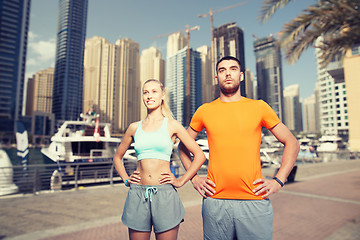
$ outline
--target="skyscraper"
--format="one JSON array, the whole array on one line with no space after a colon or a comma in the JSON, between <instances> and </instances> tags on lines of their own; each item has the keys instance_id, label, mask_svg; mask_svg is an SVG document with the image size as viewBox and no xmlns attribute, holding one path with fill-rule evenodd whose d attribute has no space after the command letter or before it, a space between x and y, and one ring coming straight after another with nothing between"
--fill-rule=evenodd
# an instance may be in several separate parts
<instances>
[{"instance_id":1,"label":"skyscraper","mask_svg":"<svg viewBox=\"0 0 360 240\"><path fill-rule=\"evenodd\" d=\"M149 48L142 51L142 53L140 57L140 86L142 87L144 82L149 79L156 79L163 83L165 86L165 62L163 58L162 60L162 57L161 52L155 47L153 46ZM140 106L141 104L140 110L141 108L141 119L145 118L147 114L147 111L145 106L141 101ZM142 95L141 90L140 88L140 95Z\"/></svg>"},{"instance_id":2,"label":"skyscraper","mask_svg":"<svg viewBox=\"0 0 360 240\"><path fill-rule=\"evenodd\" d=\"M0 82L0 132L14 132L16 121L20 119L22 113L23 101L24 80L28 31L31 0L16 1L12 0L0 0Z\"/></svg>"},{"instance_id":3,"label":"skyscraper","mask_svg":"<svg viewBox=\"0 0 360 240\"><path fill-rule=\"evenodd\" d=\"M83 103L83 112L87 112L91 109L100 115L100 121L109 123L113 121L114 95L114 73L115 51L115 45L109 42L104 38L95 36L85 41L84 64L84 80Z\"/></svg>"},{"instance_id":4,"label":"skyscraper","mask_svg":"<svg viewBox=\"0 0 360 240\"><path fill-rule=\"evenodd\" d=\"M316 95L314 94L305 99L303 104L304 106L304 132L309 133L315 133L319 132L319 129L317 127L318 115L316 99Z\"/></svg>"},{"instance_id":5,"label":"skyscraper","mask_svg":"<svg viewBox=\"0 0 360 240\"><path fill-rule=\"evenodd\" d=\"M344 70L341 62L339 58L333 60L326 68L321 65L321 59L320 61L321 52L320 48L316 48L315 51L317 63L317 79L319 86L319 98L320 120L320 130L322 134L329 135L338 135L347 140L349 127L348 124L348 117L347 98L346 87L344 77ZM316 44L320 44L322 38L319 38Z\"/></svg>"},{"instance_id":6,"label":"skyscraper","mask_svg":"<svg viewBox=\"0 0 360 240\"><path fill-rule=\"evenodd\" d=\"M112 123L112 131L118 133L124 133L130 123L140 120L140 106L141 100L140 93L141 89L140 82L140 67L139 44L127 38L117 40L115 44L115 61L114 84L114 119Z\"/></svg>"},{"instance_id":7,"label":"skyscraper","mask_svg":"<svg viewBox=\"0 0 360 240\"><path fill-rule=\"evenodd\" d=\"M254 78L253 73L249 70L251 69L246 68L245 71L245 84L246 88L245 89L246 93L246 97L253 99L254 99Z\"/></svg>"},{"instance_id":8,"label":"skyscraper","mask_svg":"<svg viewBox=\"0 0 360 240\"><path fill-rule=\"evenodd\" d=\"M190 67L191 71L190 88L190 110L187 109L186 98L186 64L187 46L185 48L179 51L174 55L167 59L167 71L166 86L169 93L169 102L170 108L173 114L175 119L179 121L183 126L189 126L189 120L187 117L186 111L190 111L190 116L193 116L196 110L202 103L201 64L200 53L191 49L190 56Z\"/></svg>"},{"instance_id":9,"label":"skyscraper","mask_svg":"<svg viewBox=\"0 0 360 240\"><path fill-rule=\"evenodd\" d=\"M40 71L33 75L33 77L28 79L27 90L26 113L27 116L32 116L33 112L35 111L52 114L52 104L53 86L54 68L49 68L44 70Z\"/></svg>"},{"instance_id":10,"label":"skyscraper","mask_svg":"<svg viewBox=\"0 0 360 240\"><path fill-rule=\"evenodd\" d=\"M349 136L349 147L351 151L360 151L360 112L358 108L360 101L360 84L359 80L360 72L359 65L360 67L360 44L354 46L348 51L344 59L344 71L345 79L347 90L347 98L348 106L349 114L348 112Z\"/></svg>"},{"instance_id":11,"label":"skyscraper","mask_svg":"<svg viewBox=\"0 0 360 240\"><path fill-rule=\"evenodd\" d=\"M186 43L186 39L182 33L181 32L177 32L177 33L172 34L168 37L167 44L167 55L166 57L168 58L174 55L180 50L184 48L187 44Z\"/></svg>"},{"instance_id":12,"label":"skyscraper","mask_svg":"<svg viewBox=\"0 0 360 240\"><path fill-rule=\"evenodd\" d=\"M241 72L245 72L246 65L245 64L244 36L243 30L238 27L235 22L231 22L233 23L228 23L214 29L214 44L215 60L217 61L225 56L231 56L235 57L239 59L241 63ZM245 81L242 81L240 86L241 90L241 95L246 97ZM217 93L215 97L219 97ZM245 79L245 73L244 76Z\"/></svg>"},{"instance_id":13,"label":"skyscraper","mask_svg":"<svg viewBox=\"0 0 360 240\"><path fill-rule=\"evenodd\" d=\"M202 92L202 103L212 102L211 101L215 99L214 94L214 79L212 79L212 73L211 75L212 68L211 63L212 65L211 58L211 48L205 45L198 48L197 47L197 51L200 53L201 63L201 68L202 72L201 76Z\"/></svg>"},{"instance_id":14,"label":"skyscraper","mask_svg":"<svg viewBox=\"0 0 360 240\"><path fill-rule=\"evenodd\" d=\"M276 40L273 36L270 36L265 38L254 40L254 49L256 60L257 84L257 95L258 99L261 99L268 103L271 106L282 121L284 120L283 111L283 97L282 70L281 53L280 48Z\"/></svg>"},{"instance_id":15,"label":"skyscraper","mask_svg":"<svg viewBox=\"0 0 360 240\"><path fill-rule=\"evenodd\" d=\"M301 104L299 98L299 86L298 84L294 84L289 86L288 86L284 89L283 93L284 99L284 122L287 127L291 130L298 132L302 131L302 111Z\"/></svg>"},{"instance_id":16,"label":"skyscraper","mask_svg":"<svg viewBox=\"0 0 360 240\"><path fill-rule=\"evenodd\" d=\"M59 11L57 37L56 57L54 79L53 104L53 112L55 115L56 120L73 120L77 119L82 111L83 103L83 79L84 49L86 33L87 16L88 4L88 0L59 0Z\"/></svg>"}]
</instances>

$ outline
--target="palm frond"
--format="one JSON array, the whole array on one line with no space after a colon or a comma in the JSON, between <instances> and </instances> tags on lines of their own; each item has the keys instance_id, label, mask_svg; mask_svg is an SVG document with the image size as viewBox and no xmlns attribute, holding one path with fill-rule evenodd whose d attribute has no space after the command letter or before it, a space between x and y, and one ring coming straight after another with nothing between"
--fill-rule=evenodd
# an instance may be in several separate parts
<instances>
[{"instance_id":1,"label":"palm frond","mask_svg":"<svg viewBox=\"0 0 360 240\"><path fill-rule=\"evenodd\" d=\"M289 63L294 63L300 57L304 50L313 45L318 37L323 36L324 40L321 48L323 53L321 57L323 64L327 64L339 51L343 53L345 52L355 44L360 42L360 16L359 12L360 4L360 0L324 0L316 4L309 7L305 10L305 12L290 22L284 25L279 39L281 46L286 51L286 58Z\"/></svg>"},{"instance_id":2,"label":"palm frond","mask_svg":"<svg viewBox=\"0 0 360 240\"><path fill-rule=\"evenodd\" d=\"M276 11L277 10L283 7L288 4L290 0L267 0L263 2L260 12L260 14L258 17L258 19L259 21L264 23L265 22L273 16ZM295 1L293 0L291 0L291 1Z\"/></svg>"}]
</instances>

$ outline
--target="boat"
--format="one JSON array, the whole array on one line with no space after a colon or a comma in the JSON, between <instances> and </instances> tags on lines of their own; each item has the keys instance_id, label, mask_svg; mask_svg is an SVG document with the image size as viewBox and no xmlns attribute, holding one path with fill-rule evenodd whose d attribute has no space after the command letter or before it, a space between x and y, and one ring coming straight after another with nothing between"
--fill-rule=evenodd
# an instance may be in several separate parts
<instances>
[{"instance_id":1,"label":"boat","mask_svg":"<svg viewBox=\"0 0 360 240\"><path fill-rule=\"evenodd\" d=\"M275 157L278 151L278 149L274 148L262 148L264 147L260 148L260 155L261 167L264 168L269 167L273 165L276 166L280 166L280 165L279 161Z\"/></svg>"},{"instance_id":2,"label":"boat","mask_svg":"<svg viewBox=\"0 0 360 240\"><path fill-rule=\"evenodd\" d=\"M305 137L302 138L298 140L298 141L300 145L300 149L298 154L297 159L303 162L314 162L319 161L319 158L316 152L313 141L312 139Z\"/></svg>"},{"instance_id":3,"label":"boat","mask_svg":"<svg viewBox=\"0 0 360 240\"><path fill-rule=\"evenodd\" d=\"M56 134L52 136L50 146L41 148L41 153L53 162L60 163L81 163L104 162L111 162L114 155L114 149L110 146L115 147L120 144L121 140L120 138L111 137L110 128L110 123L99 123L98 119L99 115L80 114L80 117L84 119L83 121L78 120L76 121L65 121L58 130Z\"/></svg>"},{"instance_id":4,"label":"boat","mask_svg":"<svg viewBox=\"0 0 360 240\"><path fill-rule=\"evenodd\" d=\"M51 141L49 146L41 148L41 152L45 158L57 164L58 167L53 171L50 182L50 188L55 190L60 189L64 181L70 182L74 179L86 179L97 178L110 175L109 174L116 148L121 142L121 138L112 137L110 131L110 123L99 123L99 114L79 114L83 120L69 121L65 121L59 128L55 135L51 137ZM74 174L76 170L78 174Z\"/></svg>"},{"instance_id":5,"label":"boat","mask_svg":"<svg viewBox=\"0 0 360 240\"><path fill-rule=\"evenodd\" d=\"M324 135L320 138L319 139L319 144L317 148L317 151L320 152L326 152L333 153L341 149L345 148L345 144L343 143L342 138L336 135Z\"/></svg>"},{"instance_id":6,"label":"boat","mask_svg":"<svg viewBox=\"0 0 360 240\"><path fill-rule=\"evenodd\" d=\"M5 150L1 149L0 150L0 196L7 195L15 193L17 193L19 189L13 182L13 168L10 159Z\"/></svg>"},{"instance_id":7,"label":"boat","mask_svg":"<svg viewBox=\"0 0 360 240\"><path fill-rule=\"evenodd\" d=\"M208 161L209 159L209 151L208 140L205 138L200 138L196 140L196 142L204 153L205 156Z\"/></svg>"}]
</instances>

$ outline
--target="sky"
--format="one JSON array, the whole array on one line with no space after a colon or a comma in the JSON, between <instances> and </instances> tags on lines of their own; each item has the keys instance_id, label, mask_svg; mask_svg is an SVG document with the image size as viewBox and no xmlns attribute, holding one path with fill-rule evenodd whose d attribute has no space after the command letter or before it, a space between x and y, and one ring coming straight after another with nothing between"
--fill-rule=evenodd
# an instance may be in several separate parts
<instances>
[{"instance_id":1,"label":"sky","mask_svg":"<svg viewBox=\"0 0 360 240\"><path fill-rule=\"evenodd\" d=\"M166 49L167 37L158 38L158 36L168 34L186 29L186 24L191 27L199 26L200 30L190 32L190 47L194 49L204 45L211 46L210 17L199 18L197 14L207 14L211 8L213 12L239 3L243 5L214 13L214 27L218 27L224 24L234 22L244 31L245 53L245 65L256 77L256 66L253 45L254 35L260 38L269 36L282 30L283 25L301 13L309 6L316 3L316 0L300 0L291 2L285 7L277 11L273 17L265 23L261 23L257 20L263 0L176 0L89 0L87 22L87 39L96 36L103 37L113 44L120 38L129 38L140 44L140 56L142 50L155 46L161 51L163 59L166 59ZM58 0L31 0L31 8L26 69L26 80L38 71L54 66L55 59L58 10ZM300 84L300 98L304 99L313 94L316 81L316 62L314 49L310 48L304 52L300 59L294 65L289 65L286 61L283 53L283 87L295 84Z\"/></svg>"}]
</instances>

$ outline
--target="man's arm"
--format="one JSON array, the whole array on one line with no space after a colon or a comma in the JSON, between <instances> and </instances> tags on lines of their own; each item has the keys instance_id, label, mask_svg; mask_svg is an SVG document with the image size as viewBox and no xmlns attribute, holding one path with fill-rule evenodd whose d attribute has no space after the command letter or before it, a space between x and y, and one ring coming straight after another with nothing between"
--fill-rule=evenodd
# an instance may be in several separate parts
<instances>
[{"instance_id":1,"label":"man's arm","mask_svg":"<svg viewBox=\"0 0 360 240\"><path fill-rule=\"evenodd\" d=\"M293 167L296 161L297 157L300 147L298 141L290 131L284 124L280 122L274 128L269 129L272 133L280 142L284 144L284 148L281 165L279 170L275 176L284 184ZM270 194L278 192L281 188L281 185L276 180L260 179L256 179L253 184L260 184L253 191L258 195L262 195L266 199Z\"/></svg>"},{"instance_id":2,"label":"man's arm","mask_svg":"<svg viewBox=\"0 0 360 240\"><path fill-rule=\"evenodd\" d=\"M215 184L211 181L205 177L201 177L196 174L195 174L191 181L194 187L199 193L202 196L206 198L206 194L210 196L214 194L215 192L214 188ZM182 163L185 169L188 170L192 162L189 150L180 142L179 147L179 155ZM196 139L198 132L189 127L187 131L192 138Z\"/></svg>"},{"instance_id":3,"label":"man's arm","mask_svg":"<svg viewBox=\"0 0 360 240\"><path fill-rule=\"evenodd\" d=\"M279 170L276 176L279 180L280 179L284 184L293 167L295 163L300 149L300 145L295 137L290 131L283 123L280 123L274 127L270 130L275 137L282 143L284 144L284 148L281 165Z\"/></svg>"}]
</instances>

